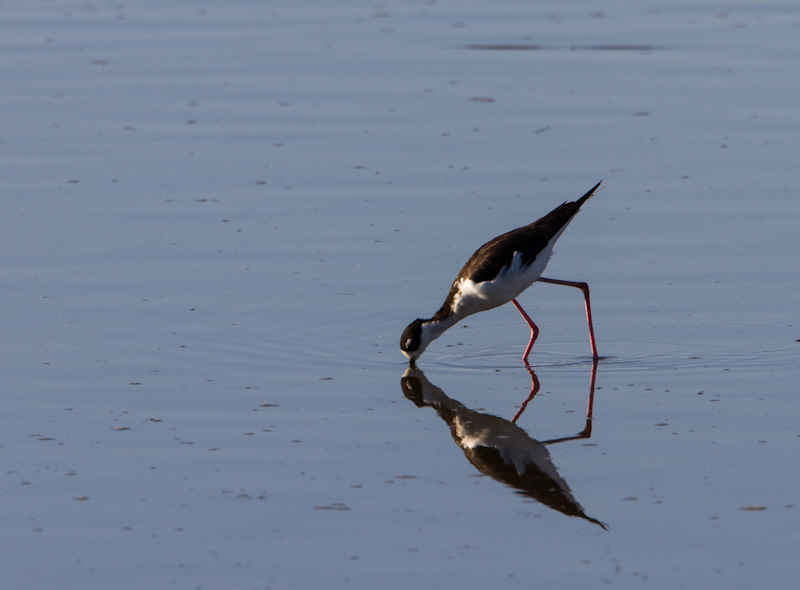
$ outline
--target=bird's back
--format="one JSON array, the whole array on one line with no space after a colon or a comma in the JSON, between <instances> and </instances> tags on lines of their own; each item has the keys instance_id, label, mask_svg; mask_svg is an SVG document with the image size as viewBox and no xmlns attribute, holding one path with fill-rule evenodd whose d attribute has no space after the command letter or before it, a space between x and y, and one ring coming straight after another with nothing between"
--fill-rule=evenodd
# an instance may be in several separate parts
<instances>
[{"instance_id":1,"label":"bird's back","mask_svg":"<svg viewBox=\"0 0 800 590\"><path fill-rule=\"evenodd\" d=\"M586 197L574 202L566 202L538 220L526 226L515 229L494 238L479 248L470 258L459 273L459 277L469 277L476 283L491 280L499 274L503 268L511 265L515 252L522 254L522 266L528 266L534 262L540 253L549 255L554 242L563 231L585 201Z\"/></svg>"}]
</instances>

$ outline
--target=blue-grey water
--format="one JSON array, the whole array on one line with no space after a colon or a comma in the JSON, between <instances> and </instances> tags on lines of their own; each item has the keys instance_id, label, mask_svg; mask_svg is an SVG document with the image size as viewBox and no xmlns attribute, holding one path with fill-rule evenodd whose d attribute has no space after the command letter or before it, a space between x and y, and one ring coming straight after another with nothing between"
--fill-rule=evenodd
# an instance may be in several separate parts
<instances>
[{"instance_id":1,"label":"blue-grey water","mask_svg":"<svg viewBox=\"0 0 800 590\"><path fill-rule=\"evenodd\" d=\"M800 363L800 77L796 76L800 10L792 3L544 2L461 0L255 2L245 0L114 3L14 1L0 6L0 172L2 176L0 275L2 283L0 433L3 577L13 588L577 588L793 588L800 571L795 554L800 537L798 382ZM514 425L510 422L531 392L532 376L519 360L529 332L511 305L468 318L431 345L412 374L397 346L405 324L436 311L460 266L481 243L583 194L601 178L604 184L562 236L546 276L590 283L600 360L595 375L591 422L586 421L593 369L579 291L536 284L519 299L542 329L529 361L541 387Z\"/></svg>"}]
</instances>

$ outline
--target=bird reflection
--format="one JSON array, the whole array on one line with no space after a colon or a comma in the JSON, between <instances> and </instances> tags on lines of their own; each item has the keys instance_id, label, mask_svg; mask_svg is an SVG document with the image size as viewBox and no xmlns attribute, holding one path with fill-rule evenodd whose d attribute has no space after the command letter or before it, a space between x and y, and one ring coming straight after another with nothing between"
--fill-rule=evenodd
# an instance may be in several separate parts
<instances>
[{"instance_id":1,"label":"bird reflection","mask_svg":"<svg viewBox=\"0 0 800 590\"><path fill-rule=\"evenodd\" d=\"M604 523L587 515L574 497L567 483L559 474L553 463L546 445L590 437L594 386L597 364L595 360L592 368L586 426L583 431L575 435L540 442L532 438L515 423L539 389L539 381L532 369L526 365L532 381L531 392L514 417L509 420L470 409L456 400L449 397L439 388L430 383L421 370L413 366L406 370L401 380L401 385L404 395L419 407L432 406L447 424L456 443L461 447L469 461L481 472L517 490L519 494L532 498L543 504L568 516L579 517L607 529Z\"/></svg>"}]
</instances>

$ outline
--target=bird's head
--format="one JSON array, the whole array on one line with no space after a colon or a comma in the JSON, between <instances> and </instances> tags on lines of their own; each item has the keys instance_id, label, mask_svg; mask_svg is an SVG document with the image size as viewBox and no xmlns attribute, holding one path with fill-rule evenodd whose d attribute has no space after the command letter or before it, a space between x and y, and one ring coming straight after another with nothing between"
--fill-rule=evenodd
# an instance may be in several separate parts
<instances>
[{"instance_id":1,"label":"bird's head","mask_svg":"<svg viewBox=\"0 0 800 590\"><path fill-rule=\"evenodd\" d=\"M402 351L409 360L410 365L414 365L416 360L419 358L429 343L433 340L433 336L429 328L429 321L421 319L416 319L405 329L402 335L400 343L400 347Z\"/></svg>"}]
</instances>

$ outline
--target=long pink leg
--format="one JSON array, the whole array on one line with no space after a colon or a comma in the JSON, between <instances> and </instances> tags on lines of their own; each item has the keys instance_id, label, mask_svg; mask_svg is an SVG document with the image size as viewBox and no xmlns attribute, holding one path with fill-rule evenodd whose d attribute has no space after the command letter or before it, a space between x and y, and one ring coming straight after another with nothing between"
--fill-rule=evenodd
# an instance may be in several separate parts
<instances>
[{"instance_id":1,"label":"long pink leg","mask_svg":"<svg viewBox=\"0 0 800 590\"><path fill-rule=\"evenodd\" d=\"M540 277L537 281L574 287L579 289L583 292L585 300L585 305L588 327L593 359L599 359L594 335L591 310L589 288L587 283L552 279Z\"/></svg>"},{"instance_id":2,"label":"long pink leg","mask_svg":"<svg viewBox=\"0 0 800 590\"><path fill-rule=\"evenodd\" d=\"M526 361L529 354L539 333L539 329L528 315L515 299L512 299L512 302L516 308L528 324L531 330L531 337L526 349L522 357L522 360Z\"/></svg>"}]
</instances>

